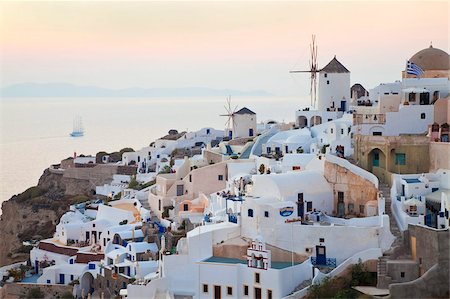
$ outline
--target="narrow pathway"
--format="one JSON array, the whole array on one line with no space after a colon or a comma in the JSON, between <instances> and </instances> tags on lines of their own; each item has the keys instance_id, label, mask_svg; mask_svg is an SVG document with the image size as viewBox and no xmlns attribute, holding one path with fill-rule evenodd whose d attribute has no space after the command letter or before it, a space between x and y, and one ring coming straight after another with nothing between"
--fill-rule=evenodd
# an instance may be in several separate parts
<instances>
[{"instance_id":1,"label":"narrow pathway","mask_svg":"<svg viewBox=\"0 0 450 299\"><path fill-rule=\"evenodd\" d=\"M400 248L403 253L403 235L398 226L394 216L392 212L391 206L391 202L390 187L386 184L382 183L379 185L379 189L385 199L385 214L389 215L390 225L390 232L394 235L395 239L392 245L390 250L386 251L378 260L377 267L377 288L384 289L388 289L392 279L388 276L387 269L387 261L392 258L397 260L397 257L391 257L395 250Z\"/></svg>"}]
</instances>

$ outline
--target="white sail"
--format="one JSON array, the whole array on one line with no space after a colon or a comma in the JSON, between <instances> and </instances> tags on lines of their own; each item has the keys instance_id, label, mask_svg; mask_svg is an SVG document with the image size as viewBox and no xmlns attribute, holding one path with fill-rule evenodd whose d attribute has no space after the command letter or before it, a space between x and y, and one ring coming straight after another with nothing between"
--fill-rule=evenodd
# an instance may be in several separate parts
<instances>
[{"instance_id":1,"label":"white sail","mask_svg":"<svg viewBox=\"0 0 450 299\"><path fill-rule=\"evenodd\" d=\"M70 136L75 137L80 137L84 135L84 129L82 123L81 117L80 116L76 116L74 119L73 126L73 130Z\"/></svg>"}]
</instances>

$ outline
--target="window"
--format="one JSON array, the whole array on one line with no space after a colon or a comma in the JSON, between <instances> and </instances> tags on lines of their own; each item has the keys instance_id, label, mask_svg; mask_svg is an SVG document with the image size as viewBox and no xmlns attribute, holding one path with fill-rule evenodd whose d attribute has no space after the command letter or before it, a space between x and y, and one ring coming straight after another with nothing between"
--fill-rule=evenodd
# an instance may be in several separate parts
<instances>
[{"instance_id":1,"label":"window","mask_svg":"<svg viewBox=\"0 0 450 299\"><path fill-rule=\"evenodd\" d=\"M416 94L414 93L410 93L408 98L409 100L409 102L415 102L416 100Z\"/></svg>"},{"instance_id":2,"label":"window","mask_svg":"<svg viewBox=\"0 0 450 299\"><path fill-rule=\"evenodd\" d=\"M349 203L348 206L348 210L351 214L354 210L354 204L353 203Z\"/></svg>"},{"instance_id":3,"label":"window","mask_svg":"<svg viewBox=\"0 0 450 299\"><path fill-rule=\"evenodd\" d=\"M203 284L203 293L208 293L208 284Z\"/></svg>"},{"instance_id":4,"label":"window","mask_svg":"<svg viewBox=\"0 0 450 299\"><path fill-rule=\"evenodd\" d=\"M331 128L330 131L331 135L333 132L333 128Z\"/></svg>"},{"instance_id":5,"label":"window","mask_svg":"<svg viewBox=\"0 0 450 299\"><path fill-rule=\"evenodd\" d=\"M373 134L373 136L382 136L382 132L378 132L374 131Z\"/></svg>"},{"instance_id":6,"label":"window","mask_svg":"<svg viewBox=\"0 0 450 299\"><path fill-rule=\"evenodd\" d=\"M74 279L74 275L70 275L70 280L73 281Z\"/></svg>"},{"instance_id":7,"label":"window","mask_svg":"<svg viewBox=\"0 0 450 299\"><path fill-rule=\"evenodd\" d=\"M189 205L188 204L184 204L183 207L183 211L188 211L189 209Z\"/></svg>"},{"instance_id":8,"label":"window","mask_svg":"<svg viewBox=\"0 0 450 299\"><path fill-rule=\"evenodd\" d=\"M348 127L348 133L352 132L351 131L351 127Z\"/></svg>"},{"instance_id":9,"label":"window","mask_svg":"<svg viewBox=\"0 0 450 299\"><path fill-rule=\"evenodd\" d=\"M326 74L325 72L324 77L327 78L327 73Z\"/></svg>"},{"instance_id":10,"label":"window","mask_svg":"<svg viewBox=\"0 0 450 299\"><path fill-rule=\"evenodd\" d=\"M311 212L313 208L312 207L312 203L313 202L309 201L307 203L306 201L307 207L307 212Z\"/></svg>"},{"instance_id":11,"label":"window","mask_svg":"<svg viewBox=\"0 0 450 299\"><path fill-rule=\"evenodd\" d=\"M298 193L298 201L301 201L302 202L304 198L303 197L303 193Z\"/></svg>"},{"instance_id":12,"label":"window","mask_svg":"<svg viewBox=\"0 0 450 299\"><path fill-rule=\"evenodd\" d=\"M421 119L425 119L426 118L426 114L425 113L421 113Z\"/></svg>"},{"instance_id":13,"label":"window","mask_svg":"<svg viewBox=\"0 0 450 299\"><path fill-rule=\"evenodd\" d=\"M266 150L267 148L267 153L270 154L271 152L271 147L267 147Z\"/></svg>"},{"instance_id":14,"label":"window","mask_svg":"<svg viewBox=\"0 0 450 299\"><path fill-rule=\"evenodd\" d=\"M218 179L219 181L223 181L223 175L218 175Z\"/></svg>"},{"instance_id":15,"label":"window","mask_svg":"<svg viewBox=\"0 0 450 299\"><path fill-rule=\"evenodd\" d=\"M260 273L255 273L255 283L260 283Z\"/></svg>"},{"instance_id":16,"label":"window","mask_svg":"<svg viewBox=\"0 0 450 299\"><path fill-rule=\"evenodd\" d=\"M359 208L360 213L363 214L364 214L364 205L360 205Z\"/></svg>"},{"instance_id":17,"label":"window","mask_svg":"<svg viewBox=\"0 0 450 299\"><path fill-rule=\"evenodd\" d=\"M280 147L275 147L275 153L279 153L280 151Z\"/></svg>"},{"instance_id":18,"label":"window","mask_svg":"<svg viewBox=\"0 0 450 299\"><path fill-rule=\"evenodd\" d=\"M403 279L405 276L405 272L401 272L400 274L402 275L400 275Z\"/></svg>"},{"instance_id":19,"label":"window","mask_svg":"<svg viewBox=\"0 0 450 299\"><path fill-rule=\"evenodd\" d=\"M322 243L324 243L324 241L325 243L324 238L319 238L319 242Z\"/></svg>"},{"instance_id":20,"label":"window","mask_svg":"<svg viewBox=\"0 0 450 299\"><path fill-rule=\"evenodd\" d=\"M273 298L272 291L273 290L267 290L267 299L272 299Z\"/></svg>"},{"instance_id":21,"label":"window","mask_svg":"<svg viewBox=\"0 0 450 299\"><path fill-rule=\"evenodd\" d=\"M244 296L248 296L249 294L249 289L248 285L244 285L243 291L244 295Z\"/></svg>"},{"instance_id":22,"label":"window","mask_svg":"<svg viewBox=\"0 0 450 299\"><path fill-rule=\"evenodd\" d=\"M227 295L232 296L233 295L233 291L232 287L227 287Z\"/></svg>"},{"instance_id":23,"label":"window","mask_svg":"<svg viewBox=\"0 0 450 299\"><path fill-rule=\"evenodd\" d=\"M328 86L330 83L330 81L328 79L327 82Z\"/></svg>"},{"instance_id":24,"label":"window","mask_svg":"<svg viewBox=\"0 0 450 299\"><path fill-rule=\"evenodd\" d=\"M253 209L248 209L248 217L253 217Z\"/></svg>"},{"instance_id":25,"label":"window","mask_svg":"<svg viewBox=\"0 0 450 299\"><path fill-rule=\"evenodd\" d=\"M269 213L270 212L266 211L264 212L264 216L268 218L269 217Z\"/></svg>"},{"instance_id":26,"label":"window","mask_svg":"<svg viewBox=\"0 0 450 299\"><path fill-rule=\"evenodd\" d=\"M50 284L52 282L49 280L47 280L47 284Z\"/></svg>"},{"instance_id":27,"label":"window","mask_svg":"<svg viewBox=\"0 0 450 299\"><path fill-rule=\"evenodd\" d=\"M123 282L122 285L122 289L126 289L127 287L127 286L126 282Z\"/></svg>"},{"instance_id":28,"label":"window","mask_svg":"<svg viewBox=\"0 0 450 299\"><path fill-rule=\"evenodd\" d=\"M345 134L344 133L344 129L341 129L341 135Z\"/></svg>"},{"instance_id":29,"label":"window","mask_svg":"<svg viewBox=\"0 0 450 299\"><path fill-rule=\"evenodd\" d=\"M406 154L402 153L396 153L395 156L395 165L406 165Z\"/></svg>"},{"instance_id":30,"label":"window","mask_svg":"<svg viewBox=\"0 0 450 299\"><path fill-rule=\"evenodd\" d=\"M161 200L159 200L158 205L158 210L161 211Z\"/></svg>"},{"instance_id":31,"label":"window","mask_svg":"<svg viewBox=\"0 0 450 299\"><path fill-rule=\"evenodd\" d=\"M192 182L192 175L190 173L189 178L189 182Z\"/></svg>"}]
</instances>

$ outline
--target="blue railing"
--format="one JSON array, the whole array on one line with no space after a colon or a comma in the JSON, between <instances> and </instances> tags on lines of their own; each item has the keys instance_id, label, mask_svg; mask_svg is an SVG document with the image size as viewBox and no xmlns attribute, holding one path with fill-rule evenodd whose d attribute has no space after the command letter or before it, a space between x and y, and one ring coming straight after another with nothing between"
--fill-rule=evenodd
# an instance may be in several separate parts
<instances>
[{"instance_id":1,"label":"blue railing","mask_svg":"<svg viewBox=\"0 0 450 299\"><path fill-rule=\"evenodd\" d=\"M311 263L316 266L321 266L333 268L336 268L336 258L328 258L324 259L326 260L325 262L321 261L318 262L316 258L317 257L311 257Z\"/></svg>"}]
</instances>

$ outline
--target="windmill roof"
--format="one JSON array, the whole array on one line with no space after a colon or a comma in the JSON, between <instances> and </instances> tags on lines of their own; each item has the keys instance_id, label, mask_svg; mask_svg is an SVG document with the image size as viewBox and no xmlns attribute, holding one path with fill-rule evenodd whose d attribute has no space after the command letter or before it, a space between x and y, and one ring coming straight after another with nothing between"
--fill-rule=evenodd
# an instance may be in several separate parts
<instances>
[{"instance_id":1,"label":"windmill roof","mask_svg":"<svg viewBox=\"0 0 450 299\"><path fill-rule=\"evenodd\" d=\"M256 114L256 113L245 107L243 108L242 108L236 112L232 114Z\"/></svg>"},{"instance_id":2,"label":"windmill roof","mask_svg":"<svg viewBox=\"0 0 450 299\"><path fill-rule=\"evenodd\" d=\"M335 56L325 67L320 70L321 72L334 73L350 73L350 71L337 60Z\"/></svg>"}]
</instances>

